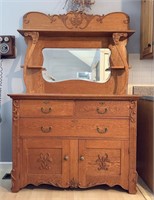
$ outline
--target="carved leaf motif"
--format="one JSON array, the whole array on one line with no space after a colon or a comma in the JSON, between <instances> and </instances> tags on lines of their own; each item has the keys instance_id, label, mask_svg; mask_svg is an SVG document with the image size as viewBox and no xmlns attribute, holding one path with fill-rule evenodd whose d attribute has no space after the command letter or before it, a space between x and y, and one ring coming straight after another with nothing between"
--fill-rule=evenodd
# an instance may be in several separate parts
<instances>
[{"instance_id":1,"label":"carved leaf motif","mask_svg":"<svg viewBox=\"0 0 154 200\"><path fill-rule=\"evenodd\" d=\"M15 120L13 121L18 120L19 116L18 107L19 109L19 101L18 100L14 100L13 103L13 120Z\"/></svg>"},{"instance_id":2,"label":"carved leaf motif","mask_svg":"<svg viewBox=\"0 0 154 200\"><path fill-rule=\"evenodd\" d=\"M130 121L134 123L136 122L136 118L135 120L136 114L136 102L135 101L131 101L130 104Z\"/></svg>"},{"instance_id":3,"label":"carved leaf motif","mask_svg":"<svg viewBox=\"0 0 154 200\"><path fill-rule=\"evenodd\" d=\"M98 166L98 168L96 169L101 170L108 170L109 166L109 163L111 163L109 157L108 159L108 155L106 152L104 156L102 156L98 155L98 157L96 161L96 163Z\"/></svg>"},{"instance_id":4,"label":"carved leaf motif","mask_svg":"<svg viewBox=\"0 0 154 200\"><path fill-rule=\"evenodd\" d=\"M36 160L40 163L39 169L42 170L44 169L47 170L51 169L52 158L51 158L49 153L43 154L44 153L40 153L39 157L40 158Z\"/></svg>"}]
</instances>

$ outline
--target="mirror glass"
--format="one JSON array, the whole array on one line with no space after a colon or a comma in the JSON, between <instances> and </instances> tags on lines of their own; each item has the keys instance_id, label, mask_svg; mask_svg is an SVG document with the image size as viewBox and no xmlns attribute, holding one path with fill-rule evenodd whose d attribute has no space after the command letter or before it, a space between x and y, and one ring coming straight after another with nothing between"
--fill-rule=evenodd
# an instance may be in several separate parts
<instances>
[{"instance_id":1,"label":"mirror glass","mask_svg":"<svg viewBox=\"0 0 154 200\"><path fill-rule=\"evenodd\" d=\"M46 81L53 82L68 80L74 80L78 79L82 80L98 82L102 83L107 81L110 77L110 71L108 70L110 66L109 58L111 53L109 49L103 49L105 48L99 49L84 49L68 48L70 49L64 48L47 48L43 49L43 67L47 70L42 72L43 73L43 77Z\"/></svg>"}]
</instances>

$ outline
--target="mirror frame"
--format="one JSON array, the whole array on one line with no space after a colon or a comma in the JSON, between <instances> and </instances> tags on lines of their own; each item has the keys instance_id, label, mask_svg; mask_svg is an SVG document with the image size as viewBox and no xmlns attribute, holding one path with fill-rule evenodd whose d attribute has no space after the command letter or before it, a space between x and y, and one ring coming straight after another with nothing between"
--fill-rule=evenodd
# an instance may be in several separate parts
<instances>
[{"instance_id":1,"label":"mirror frame","mask_svg":"<svg viewBox=\"0 0 154 200\"><path fill-rule=\"evenodd\" d=\"M24 65L24 77L27 93L39 93L64 94L68 93L77 94L103 94L107 95L120 94L127 94L128 78L128 74L129 66L127 60L127 52L126 48L128 37L132 35L134 31L129 29L129 17L127 14L120 12L111 13L107 15L90 15L80 12L72 12L61 15L48 15L38 12L29 12L23 16L23 29L18 30L25 38L27 45L27 50ZM111 51L110 63L111 77L106 83L99 84L99 83L88 82L80 80L72 80L54 83L49 83L42 78L42 69L44 71L42 49L45 48L109 48Z\"/></svg>"}]
</instances>

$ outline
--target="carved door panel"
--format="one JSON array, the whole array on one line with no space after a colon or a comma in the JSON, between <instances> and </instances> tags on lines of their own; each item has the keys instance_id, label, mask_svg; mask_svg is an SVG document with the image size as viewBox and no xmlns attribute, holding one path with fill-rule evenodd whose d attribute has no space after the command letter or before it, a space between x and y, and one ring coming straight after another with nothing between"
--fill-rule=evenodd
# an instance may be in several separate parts
<instances>
[{"instance_id":1,"label":"carved door panel","mask_svg":"<svg viewBox=\"0 0 154 200\"><path fill-rule=\"evenodd\" d=\"M69 181L69 141L67 140L54 139L46 138L32 138L28 139L23 139L21 143L22 147L21 161L22 165L22 173L21 177L22 187L23 187L30 183L31 184L37 185L44 184L49 184L61 187L68 187Z\"/></svg>"},{"instance_id":2,"label":"carved door panel","mask_svg":"<svg viewBox=\"0 0 154 200\"><path fill-rule=\"evenodd\" d=\"M128 187L128 173L129 167L128 162L129 164L128 147L128 142L126 141L113 141L91 140L81 140L79 143L79 186L84 188L85 187L89 187L101 184L106 184L110 186L116 185L120 185L125 189L129 188Z\"/></svg>"}]
</instances>

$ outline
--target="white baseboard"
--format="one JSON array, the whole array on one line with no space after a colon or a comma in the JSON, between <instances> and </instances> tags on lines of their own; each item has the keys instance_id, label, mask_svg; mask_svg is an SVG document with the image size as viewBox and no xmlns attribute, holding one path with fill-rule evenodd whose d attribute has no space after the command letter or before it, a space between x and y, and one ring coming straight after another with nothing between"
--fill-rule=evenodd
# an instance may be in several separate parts
<instances>
[{"instance_id":1,"label":"white baseboard","mask_svg":"<svg viewBox=\"0 0 154 200\"><path fill-rule=\"evenodd\" d=\"M11 162L0 162L1 165L6 164L12 165L11 164L13 163Z\"/></svg>"}]
</instances>

